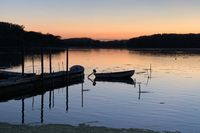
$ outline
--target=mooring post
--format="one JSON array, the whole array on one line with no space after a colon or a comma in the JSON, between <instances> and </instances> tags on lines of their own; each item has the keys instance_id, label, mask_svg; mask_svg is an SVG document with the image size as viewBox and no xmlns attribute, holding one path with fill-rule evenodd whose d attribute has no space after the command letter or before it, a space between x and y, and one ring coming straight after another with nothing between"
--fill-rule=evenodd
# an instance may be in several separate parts
<instances>
[{"instance_id":1,"label":"mooring post","mask_svg":"<svg viewBox=\"0 0 200 133\"><path fill-rule=\"evenodd\" d=\"M68 105L68 101L69 103L68 98L68 86L69 82L68 71L68 64L69 60L68 55L69 57L68 53L69 55L68 51L68 47L66 50L66 110L67 112L69 108Z\"/></svg>"},{"instance_id":2,"label":"mooring post","mask_svg":"<svg viewBox=\"0 0 200 133\"><path fill-rule=\"evenodd\" d=\"M34 62L34 55L32 55L32 67L33 73L35 73Z\"/></svg>"},{"instance_id":3,"label":"mooring post","mask_svg":"<svg viewBox=\"0 0 200 133\"><path fill-rule=\"evenodd\" d=\"M24 76L24 47L22 43L21 57L22 57L21 61L22 65L22 76Z\"/></svg>"},{"instance_id":4,"label":"mooring post","mask_svg":"<svg viewBox=\"0 0 200 133\"><path fill-rule=\"evenodd\" d=\"M41 71L42 81L44 78L44 65L43 52L43 48L41 48Z\"/></svg>"},{"instance_id":5,"label":"mooring post","mask_svg":"<svg viewBox=\"0 0 200 133\"><path fill-rule=\"evenodd\" d=\"M52 106L54 109L54 72L53 70L53 76L52 83L53 93L52 100L53 104L52 102L53 105Z\"/></svg>"},{"instance_id":6,"label":"mooring post","mask_svg":"<svg viewBox=\"0 0 200 133\"><path fill-rule=\"evenodd\" d=\"M49 71L51 75L52 73L52 52L50 48L49 53ZM52 102L51 97L52 97L51 94L52 94L50 89L49 94L49 107L51 110L51 100ZM51 84L53 82L51 79ZM52 89L54 89L53 87ZM52 87L52 86L51 85L51 87Z\"/></svg>"},{"instance_id":7,"label":"mooring post","mask_svg":"<svg viewBox=\"0 0 200 133\"><path fill-rule=\"evenodd\" d=\"M151 74L152 76L152 67L150 63L150 79L152 78Z\"/></svg>"},{"instance_id":8,"label":"mooring post","mask_svg":"<svg viewBox=\"0 0 200 133\"><path fill-rule=\"evenodd\" d=\"M52 53L50 49L49 51L49 69L51 75L52 73Z\"/></svg>"},{"instance_id":9,"label":"mooring post","mask_svg":"<svg viewBox=\"0 0 200 133\"><path fill-rule=\"evenodd\" d=\"M151 67L151 63L150 66L150 70L152 70Z\"/></svg>"},{"instance_id":10,"label":"mooring post","mask_svg":"<svg viewBox=\"0 0 200 133\"><path fill-rule=\"evenodd\" d=\"M67 47L66 54L66 75L68 79L68 71L69 59L69 52Z\"/></svg>"}]
</instances>

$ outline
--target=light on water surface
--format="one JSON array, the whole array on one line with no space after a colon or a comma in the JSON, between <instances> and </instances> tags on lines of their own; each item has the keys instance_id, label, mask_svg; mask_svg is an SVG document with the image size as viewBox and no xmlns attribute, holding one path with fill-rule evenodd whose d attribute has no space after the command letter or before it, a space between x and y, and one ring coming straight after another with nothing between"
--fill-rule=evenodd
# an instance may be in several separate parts
<instances>
[{"instance_id":1,"label":"light on water surface","mask_svg":"<svg viewBox=\"0 0 200 133\"><path fill-rule=\"evenodd\" d=\"M70 50L69 55L69 62L70 66L77 64L79 64L85 67L85 80L83 84L77 84L69 87L67 96L66 87L51 91L51 98L49 91L44 94L43 108L41 112L41 95L24 99L24 111L22 108L22 99L15 99L0 103L0 122L5 122L19 124L23 121L27 124L40 124L41 122L45 124L68 124L77 125L81 123L84 123L97 126L102 126L118 128L141 128L157 130L161 131L166 130L176 130L185 132L192 132L196 133L200 131L199 127L200 123L199 110L200 112L200 100L199 96L200 92L199 78L200 72L200 55L180 54L163 54L147 52L147 53L135 51L123 50L109 50L104 49L100 50ZM94 68L99 72L106 72L123 70L136 69L136 74L132 77L136 82L136 86L130 84L117 82L96 82L95 87L93 84L87 77L92 71ZM61 52L53 55L53 71L65 70L65 52ZM31 61L31 57L26 57L25 68L26 66L26 72L32 72ZM40 66L40 60L39 56L35 56L35 69L39 74ZM48 72L48 57L46 54L45 59L45 72ZM8 69L8 70L17 71L21 70L20 66L16 66ZM151 63L152 71L150 76L146 69L149 69Z\"/></svg>"}]
</instances>

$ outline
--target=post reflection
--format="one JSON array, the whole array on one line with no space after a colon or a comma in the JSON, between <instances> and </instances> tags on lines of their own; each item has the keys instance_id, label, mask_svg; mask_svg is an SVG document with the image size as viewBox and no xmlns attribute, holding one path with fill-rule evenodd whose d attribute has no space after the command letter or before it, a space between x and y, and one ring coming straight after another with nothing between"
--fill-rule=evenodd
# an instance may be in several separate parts
<instances>
[{"instance_id":1,"label":"post reflection","mask_svg":"<svg viewBox=\"0 0 200 133\"><path fill-rule=\"evenodd\" d=\"M43 120L44 112L44 94L42 94L41 97L41 118L40 116L41 120L40 122L43 123L44 119Z\"/></svg>"},{"instance_id":2,"label":"post reflection","mask_svg":"<svg viewBox=\"0 0 200 133\"><path fill-rule=\"evenodd\" d=\"M51 109L52 103L51 104L52 98L51 100L52 96L52 91L49 91L49 109Z\"/></svg>"},{"instance_id":3,"label":"post reflection","mask_svg":"<svg viewBox=\"0 0 200 133\"><path fill-rule=\"evenodd\" d=\"M141 96L141 83L139 83L139 93L138 100L140 100Z\"/></svg>"},{"instance_id":4,"label":"post reflection","mask_svg":"<svg viewBox=\"0 0 200 133\"><path fill-rule=\"evenodd\" d=\"M40 94L40 123L44 123L45 120L44 119L45 114L44 103L45 105L44 100L45 94L44 92ZM52 110L54 108L55 98L55 89L50 89L47 94L49 103L48 106L49 110ZM83 109L84 105L84 92L87 92L91 90L89 89L84 89L84 85L83 82L81 83L77 83L80 84L81 89L80 93L81 91L81 106ZM141 100L141 97L142 93L149 93L146 91L142 91L142 85L145 85L145 83L140 82L136 82L136 80L133 81L135 82L134 87L137 83L139 91L138 92L138 100ZM22 105L21 114L21 123L24 124L25 122L25 99L27 98L22 98L21 101ZM66 100L65 102L66 108L65 108L67 113L69 110L69 87L66 83L66 89L65 96ZM32 101L31 103L32 105L32 110L34 109L35 103L35 99L36 95L35 95L31 97Z\"/></svg>"},{"instance_id":5,"label":"post reflection","mask_svg":"<svg viewBox=\"0 0 200 133\"><path fill-rule=\"evenodd\" d=\"M83 90L84 92L83 88L83 84L82 82L81 89L81 105L83 109L84 104L82 103L84 102L83 99Z\"/></svg>"},{"instance_id":6,"label":"post reflection","mask_svg":"<svg viewBox=\"0 0 200 133\"><path fill-rule=\"evenodd\" d=\"M24 118L25 117L24 112L25 107L23 106L25 106L24 102L24 98L22 98L22 112L21 110L22 114L22 118L21 122L23 125L25 121Z\"/></svg>"},{"instance_id":7,"label":"post reflection","mask_svg":"<svg viewBox=\"0 0 200 133\"><path fill-rule=\"evenodd\" d=\"M55 87L53 83L52 83L50 88L48 89L50 90L46 90L45 87L42 85L43 88L39 89L40 91L38 93L34 94L22 95L23 98L21 100L22 105L21 112L21 123L24 124L25 122L25 99L27 98L31 98L32 111L33 109L34 111L35 101L35 97L40 96L40 123L44 123L45 119L44 121L45 112L46 112L44 108L45 101L44 100L45 96L45 92L48 92L46 96L48 97L48 106L49 110L52 110L54 108L55 100L55 90L57 90L58 89L53 87ZM146 91L142 91L142 85L148 85L148 83L142 82L136 82L136 79L134 79L134 84L133 83L131 79L131 85L134 85L134 86L138 85L138 90L139 88L138 95L138 100L141 100L141 97L142 93L149 93ZM81 90L80 89L81 95L81 106L83 109L84 105L84 93L90 91L90 89L84 89L84 82L82 81L78 83L75 83L78 85L79 83ZM66 97L65 104L66 106L65 109L67 113L69 110L69 85L67 84L65 84L66 91L65 94L65 99ZM121 80L119 81L113 81L114 82L118 82L120 84L130 85L130 80ZM152 78L148 76L147 80L148 79L149 80ZM108 81L108 83L112 82L112 81ZM106 82L104 81L99 81L102 82ZM26 96L26 98L23 97ZM52 80L53 82L53 79Z\"/></svg>"},{"instance_id":8,"label":"post reflection","mask_svg":"<svg viewBox=\"0 0 200 133\"><path fill-rule=\"evenodd\" d=\"M68 92L68 84L66 87L66 110L68 113L69 105Z\"/></svg>"}]
</instances>

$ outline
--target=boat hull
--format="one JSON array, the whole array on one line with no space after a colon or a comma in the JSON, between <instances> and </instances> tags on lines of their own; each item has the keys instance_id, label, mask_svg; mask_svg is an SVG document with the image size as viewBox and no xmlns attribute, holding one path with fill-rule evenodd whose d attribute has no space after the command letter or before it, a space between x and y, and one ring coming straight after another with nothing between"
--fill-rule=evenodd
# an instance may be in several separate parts
<instances>
[{"instance_id":1,"label":"boat hull","mask_svg":"<svg viewBox=\"0 0 200 133\"><path fill-rule=\"evenodd\" d=\"M130 71L117 72L109 73L96 73L94 74L97 80L98 79L103 79L118 78L130 78L134 75L135 71L136 70L132 70Z\"/></svg>"}]
</instances>

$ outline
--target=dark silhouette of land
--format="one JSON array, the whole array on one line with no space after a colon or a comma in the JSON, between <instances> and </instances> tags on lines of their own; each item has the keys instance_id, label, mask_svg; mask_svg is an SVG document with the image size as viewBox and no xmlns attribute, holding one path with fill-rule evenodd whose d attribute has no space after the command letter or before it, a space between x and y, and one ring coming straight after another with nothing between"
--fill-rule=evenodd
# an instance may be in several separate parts
<instances>
[{"instance_id":1,"label":"dark silhouette of land","mask_svg":"<svg viewBox=\"0 0 200 133\"><path fill-rule=\"evenodd\" d=\"M72 38L68 39L65 39L63 40L65 45L69 47L76 48L127 48L126 40L122 40L106 41L94 40L90 38Z\"/></svg>"},{"instance_id":2,"label":"dark silhouette of land","mask_svg":"<svg viewBox=\"0 0 200 133\"><path fill-rule=\"evenodd\" d=\"M23 26L16 24L9 23L5 22L0 22L0 47L11 47L16 46L14 47L24 46L31 47L29 46L38 47L60 47L81 48L113 48L142 49L156 48L165 49L173 49L182 48L191 49L191 48L195 49L200 48L200 34L156 34L154 35L137 37L126 40L121 40L105 41L95 40L88 38L76 38L64 39L62 40L60 36L56 36L51 34L43 34L39 32L29 31L25 31Z\"/></svg>"},{"instance_id":3,"label":"dark silhouette of land","mask_svg":"<svg viewBox=\"0 0 200 133\"><path fill-rule=\"evenodd\" d=\"M66 45L70 47L81 48L81 47L90 48L125 48L130 49L128 48L135 49L140 48L144 49L149 48L173 49L176 48L200 48L200 34L154 34L156 35L144 36L139 37L128 39L130 40L123 40L105 41L93 40L89 38L78 38L66 39L64 40L65 44Z\"/></svg>"},{"instance_id":4,"label":"dark silhouette of land","mask_svg":"<svg viewBox=\"0 0 200 133\"><path fill-rule=\"evenodd\" d=\"M200 34L154 34L156 35L147 36L143 36L135 38L133 38L127 41L127 47L138 48L200 48Z\"/></svg>"},{"instance_id":5,"label":"dark silhouette of land","mask_svg":"<svg viewBox=\"0 0 200 133\"><path fill-rule=\"evenodd\" d=\"M0 22L0 47L18 47L23 45L28 47L31 46L35 46L35 47L39 46L58 45L62 43L60 36L55 36L51 34L43 34L39 32L29 31L25 31L23 25L14 24L5 22Z\"/></svg>"}]
</instances>

